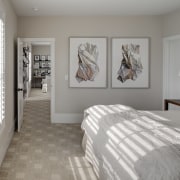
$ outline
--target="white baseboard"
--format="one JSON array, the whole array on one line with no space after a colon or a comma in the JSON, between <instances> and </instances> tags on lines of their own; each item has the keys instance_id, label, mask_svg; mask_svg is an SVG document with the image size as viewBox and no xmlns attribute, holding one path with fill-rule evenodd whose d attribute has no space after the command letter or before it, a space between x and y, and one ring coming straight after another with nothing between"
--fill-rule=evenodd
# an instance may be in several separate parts
<instances>
[{"instance_id":1,"label":"white baseboard","mask_svg":"<svg viewBox=\"0 0 180 180\"><path fill-rule=\"evenodd\" d=\"M83 119L83 114L77 113L66 113L68 114L64 113L55 113L52 118L51 122L54 123L71 123L69 124L74 123L81 123Z\"/></svg>"}]
</instances>

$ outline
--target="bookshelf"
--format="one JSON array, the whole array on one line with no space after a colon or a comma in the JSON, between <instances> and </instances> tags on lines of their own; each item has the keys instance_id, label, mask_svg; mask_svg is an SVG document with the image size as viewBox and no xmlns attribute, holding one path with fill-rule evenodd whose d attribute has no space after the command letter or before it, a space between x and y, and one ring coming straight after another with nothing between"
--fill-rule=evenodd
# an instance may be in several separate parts
<instances>
[{"instance_id":1,"label":"bookshelf","mask_svg":"<svg viewBox=\"0 0 180 180\"><path fill-rule=\"evenodd\" d=\"M51 74L51 60L49 55L34 55L33 68L33 87L36 88L41 88L41 84L42 80L43 79L47 76L50 76Z\"/></svg>"}]
</instances>

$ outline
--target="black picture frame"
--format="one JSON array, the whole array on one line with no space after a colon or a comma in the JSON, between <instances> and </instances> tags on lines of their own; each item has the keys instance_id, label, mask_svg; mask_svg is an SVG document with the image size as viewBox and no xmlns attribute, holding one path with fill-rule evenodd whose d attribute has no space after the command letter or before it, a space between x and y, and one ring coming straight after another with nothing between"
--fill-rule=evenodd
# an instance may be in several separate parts
<instances>
[{"instance_id":1,"label":"black picture frame","mask_svg":"<svg viewBox=\"0 0 180 180\"><path fill-rule=\"evenodd\" d=\"M41 59L42 61L46 60L46 56L45 55L41 55Z\"/></svg>"},{"instance_id":2,"label":"black picture frame","mask_svg":"<svg viewBox=\"0 0 180 180\"><path fill-rule=\"evenodd\" d=\"M47 55L47 60L50 61L51 60L51 56L49 55Z\"/></svg>"},{"instance_id":3,"label":"black picture frame","mask_svg":"<svg viewBox=\"0 0 180 180\"><path fill-rule=\"evenodd\" d=\"M40 55L34 55L34 61L39 61L40 59Z\"/></svg>"},{"instance_id":4,"label":"black picture frame","mask_svg":"<svg viewBox=\"0 0 180 180\"><path fill-rule=\"evenodd\" d=\"M51 63L45 62L41 62L41 68L49 68L51 66L49 64Z\"/></svg>"}]
</instances>

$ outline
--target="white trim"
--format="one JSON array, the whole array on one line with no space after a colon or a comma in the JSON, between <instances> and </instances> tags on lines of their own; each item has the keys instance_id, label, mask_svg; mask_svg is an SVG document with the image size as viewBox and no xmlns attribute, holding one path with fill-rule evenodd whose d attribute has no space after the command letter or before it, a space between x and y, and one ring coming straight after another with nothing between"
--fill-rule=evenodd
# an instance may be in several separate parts
<instances>
[{"instance_id":1,"label":"white trim","mask_svg":"<svg viewBox=\"0 0 180 180\"><path fill-rule=\"evenodd\" d=\"M168 67L169 63L169 40L164 40L163 43L163 102L165 98L168 98L168 93L169 95L168 91L169 77L168 79L169 71Z\"/></svg>"},{"instance_id":2,"label":"white trim","mask_svg":"<svg viewBox=\"0 0 180 180\"><path fill-rule=\"evenodd\" d=\"M3 8L1 13L1 10L0 13L0 18L2 22L2 31L0 35L2 39L1 38L2 43L1 41L2 45L1 47L2 53L1 51L2 59L0 60L1 66L1 70L0 70L2 74L2 78L1 83L2 83L0 88L1 90L0 89L1 93L0 91L2 97L0 98L2 98L0 103L2 107L1 106L0 119L1 117L0 122L0 131L2 132L3 129L5 125L4 126L4 122L6 117L6 110L7 112L6 105L6 29L5 12ZM2 85L3 84L5 85Z\"/></svg>"},{"instance_id":3,"label":"white trim","mask_svg":"<svg viewBox=\"0 0 180 180\"><path fill-rule=\"evenodd\" d=\"M53 119L52 123L81 123L83 119L83 114L77 113L68 113L70 114L66 113L55 113L52 119Z\"/></svg>"},{"instance_id":4,"label":"white trim","mask_svg":"<svg viewBox=\"0 0 180 180\"><path fill-rule=\"evenodd\" d=\"M55 111L55 82L54 84L55 80L55 38L21 38L23 41L33 44L35 43L48 44L50 45L51 57L51 109L50 112L51 110L50 118L52 123L53 121L53 119Z\"/></svg>"},{"instance_id":5,"label":"white trim","mask_svg":"<svg viewBox=\"0 0 180 180\"><path fill-rule=\"evenodd\" d=\"M175 40L180 39L180 35L173 35L175 36L171 36L165 37L163 38L164 42L166 40Z\"/></svg>"},{"instance_id":6,"label":"white trim","mask_svg":"<svg viewBox=\"0 0 180 180\"><path fill-rule=\"evenodd\" d=\"M180 39L180 35L174 35L176 36L164 37L163 40L163 97L162 102L163 106L162 107L164 106L164 99L170 98L169 97L169 87L168 89L169 83L169 67L168 69L170 62L170 43L175 40L179 40Z\"/></svg>"}]
</instances>

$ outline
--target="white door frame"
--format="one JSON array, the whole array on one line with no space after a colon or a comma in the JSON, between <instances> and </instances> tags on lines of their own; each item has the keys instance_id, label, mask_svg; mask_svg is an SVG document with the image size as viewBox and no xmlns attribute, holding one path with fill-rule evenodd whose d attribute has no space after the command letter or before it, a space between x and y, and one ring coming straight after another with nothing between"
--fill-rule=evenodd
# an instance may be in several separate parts
<instances>
[{"instance_id":1,"label":"white door frame","mask_svg":"<svg viewBox=\"0 0 180 180\"><path fill-rule=\"evenodd\" d=\"M18 116L17 121L17 130L19 133L23 122L24 105L23 88L23 49L24 43L21 38L18 38L17 41L17 51L18 49L17 54L17 88L16 92L17 98L17 118Z\"/></svg>"},{"instance_id":2,"label":"white door frame","mask_svg":"<svg viewBox=\"0 0 180 180\"><path fill-rule=\"evenodd\" d=\"M51 103L50 108L51 106L50 113L50 120L52 124L53 120L53 116L55 112L55 38L20 38L24 41L32 44L36 43L37 44L39 43L41 45L50 45L51 59L51 86L50 84L51 88Z\"/></svg>"},{"instance_id":3,"label":"white door frame","mask_svg":"<svg viewBox=\"0 0 180 180\"><path fill-rule=\"evenodd\" d=\"M169 97L169 87L168 89L169 85L169 70L168 66L169 68L170 58L170 43L174 40L180 40L180 35L174 35L176 36L171 36L163 38L163 102L162 102L164 105L164 99L170 98Z\"/></svg>"}]
</instances>

